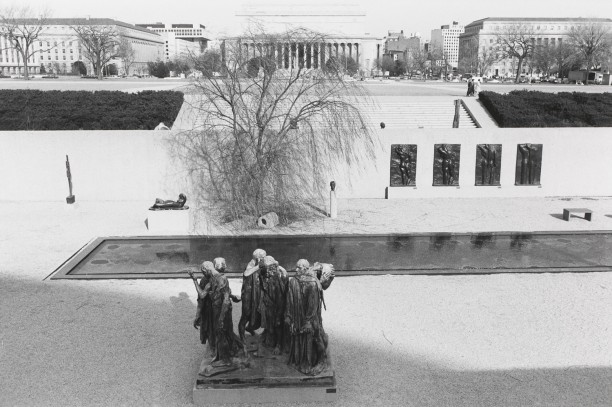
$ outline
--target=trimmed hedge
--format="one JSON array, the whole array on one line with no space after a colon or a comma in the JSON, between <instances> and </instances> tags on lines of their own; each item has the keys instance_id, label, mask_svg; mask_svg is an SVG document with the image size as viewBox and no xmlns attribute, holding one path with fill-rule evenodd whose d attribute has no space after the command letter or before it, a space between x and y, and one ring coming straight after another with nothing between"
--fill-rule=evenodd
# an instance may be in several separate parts
<instances>
[{"instance_id":1,"label":"trimmed hedge","mask_svg":"<svg viewBox=\"0 0 612 407\"><path fill-rule=\"evenodd\" d=\"M134 94L118 91L52 91L30 90L0 90L0 130L152 130L161 122L171 127L183 103L183 93L175 91L144 91Z\"/></svg>"},{"instance_id":2,"label":"trimmed hedge","mask_svg":"<svg viewBox=\"0 0 612 407\"><path fill-rule=\"evenodd\" d=\"M557 94L537 91L515 90L503 95L489 91L483 91L479 93L479 98L483 105L495 119L500 127L512 128L523 127L612 127L612 93L604 93L562 92Z\"/></svg>"}]
</instances>

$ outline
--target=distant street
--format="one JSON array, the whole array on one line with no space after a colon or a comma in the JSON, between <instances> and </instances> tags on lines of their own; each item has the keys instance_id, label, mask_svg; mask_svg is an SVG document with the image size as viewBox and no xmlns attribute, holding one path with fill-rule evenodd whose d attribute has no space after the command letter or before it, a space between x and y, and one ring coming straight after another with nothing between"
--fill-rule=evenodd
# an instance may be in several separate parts
<instances>
[{"instance_id":1,"label":"distant street","mask_svg":"<svg viewBox=\"0 0 612 407\"><path fill-rule=\"evenodd\" d=\"M144 90L180 90L190 84L188 79L165 79L149 78L145 79L131 78L114 78L101 81L89 79L69 78L60 78L58 79L33 79L28 81L13 79L0 79L0 89L29 89L52 90L116 90L128 92L136 92ZM372 96L465 96L467 88L466 82L452 82L385 79L387 80L367 80L362 83ZM481 89L502 93L517 89L523 89L547 92L584 92L595 93L612 92L612 87L603 85L591 85L587 86L552 84L548 83L538 84L489 83L484 83Z\"/></svg>"}]
</instances>

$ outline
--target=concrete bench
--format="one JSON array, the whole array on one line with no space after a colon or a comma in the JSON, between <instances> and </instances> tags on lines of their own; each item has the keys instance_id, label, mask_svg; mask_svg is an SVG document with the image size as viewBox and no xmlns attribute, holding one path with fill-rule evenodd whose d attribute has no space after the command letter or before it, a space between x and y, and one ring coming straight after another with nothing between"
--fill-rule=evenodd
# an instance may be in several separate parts
<instances>
[{"instance_id":1,"label":"concrete bench","mask_svg":"<svg viewBox=\"0 0 612 407\"><path fill-rule=\"evenodd\" d=\"M590 209L584 208L564 208L563 211L563 218L565 221L569 221L571 213L584 213L584 219L591 221L592 212Z\"/></svg>"}]
</instances>

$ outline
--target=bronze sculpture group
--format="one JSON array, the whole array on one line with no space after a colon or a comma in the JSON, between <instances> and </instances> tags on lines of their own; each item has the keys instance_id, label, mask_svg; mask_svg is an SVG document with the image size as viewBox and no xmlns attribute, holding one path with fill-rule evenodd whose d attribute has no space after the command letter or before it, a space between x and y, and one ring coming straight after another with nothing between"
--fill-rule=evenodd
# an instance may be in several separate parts
<instances>
[{"instance_id":1,"label":"bronze sculpture group","mask_svg":"<svg viewBox=\"0 0 612 407\"><path fill-rule=\"evenodd\" d=\"M243 274L243 281L240 298L232 294L225 274L225 259L217 258L212 262L204 262L200 269L204 276L198 282L193 271L188 271L195 284L198 295L198 304L194 327L199 328L201 342L209 346L212 360L199 374L205 376L211 376L241 368L248 368L250 357L259 357L259 345L270 349L273 355L285 358L287 364L306 375L319 375L327 366L327 336L323 328L321 307L325 307L323 291L329 287L335 276L333 266L325 263L315 263L312 267L307 260L302 259L297 262L294 276L289 277L287 271L271 256L261 249L256 249ZM238 335L234 334L232 316L232 302L242 302L242 312L238 326ZM259 328L263 328L258 346L250 349L247 345L246 331L255 336Z\"/></svg>"}]
</instances>

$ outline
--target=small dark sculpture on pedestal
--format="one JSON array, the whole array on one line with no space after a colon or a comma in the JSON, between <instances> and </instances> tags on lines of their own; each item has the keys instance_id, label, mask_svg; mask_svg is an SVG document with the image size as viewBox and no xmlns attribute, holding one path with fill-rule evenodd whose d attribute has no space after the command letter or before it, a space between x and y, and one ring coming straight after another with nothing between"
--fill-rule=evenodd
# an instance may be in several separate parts
<instances>
[{"instance_id":1,"label":"small dark sculpture on pedestal","mask_svg":"<svg viewBox=\"0 0 612 407\"><path fill-rule=\"evenodd\" d=\"M331 181L330 184L331 191L335 191L336 184L335 181Z\"/></svg>"},{"instance_id":2,"label":"small dark sculpture on pedestal","mask_svg":"<svg viewBox=\"0 0 612 407\"><path fill-rule=\"evenodd\" d=\"M69 190L69 195L70 196L66 197L66 202L69 204L73 204L75 201L75 197L72 192L72 181L70 165L69 158L67 154L66 157L66 172L68 180Z\"/></svg>"},{"instance_id":3,"label":"small dark sculpture on pedestal","mask_svg":"<svg viewBox=\"0 0 612 407\"><path fill-rule=\"evenodd\" d=\"M177 201L168 200L164 200L157 197L153 206L148 209L152 210L174 210L189 209L189 207L185 205L187 199L185 195L181 193Z\"/></svg>"},{"instance_id":4,"label":"small dark sculpture on pedestal","mask_svg":"<svg viewBox=\"0 0 612 407\"><path fill-rule=\"evenodd\" d=\"M328 338L323 328L321 312L321 305L325 306L322 291L328 287L333 279L333 266L327 264L315 263L315 267L311 268L307 260L302 259L297 262L296 275L289 279L287 293L285 320L290 334L289 357L288 364L305 374L313 376L321 373L327 366L327 352Z\"/></svg>"},{"instance_id":5,"label":"small dark sculpture on pedestal","mask_svg":"<svg viewBox=\"0 0 612 407\"><path fill-rule=\"evenodd\" d=\"M232 295L227 278L223 274L225 270L225 260L221 258L216 258L213 263L205 261L202 265L201 270L204 275L204 282L198 283L192 270L187 271L193 280L198 294L198 309L194 326L201 329L200 337L206 336L208 340L211 334L215 337L208 342L214 356L208 365L201 370L199 374L206 377L237 370L241 365L232 359L244 348L240 338L233 332L232 311L232 301L237 302L238 298ZM210 302L205 301L210 296ZM210 310L205 309L210 306Z\"/></svg>"}]
</instances>

